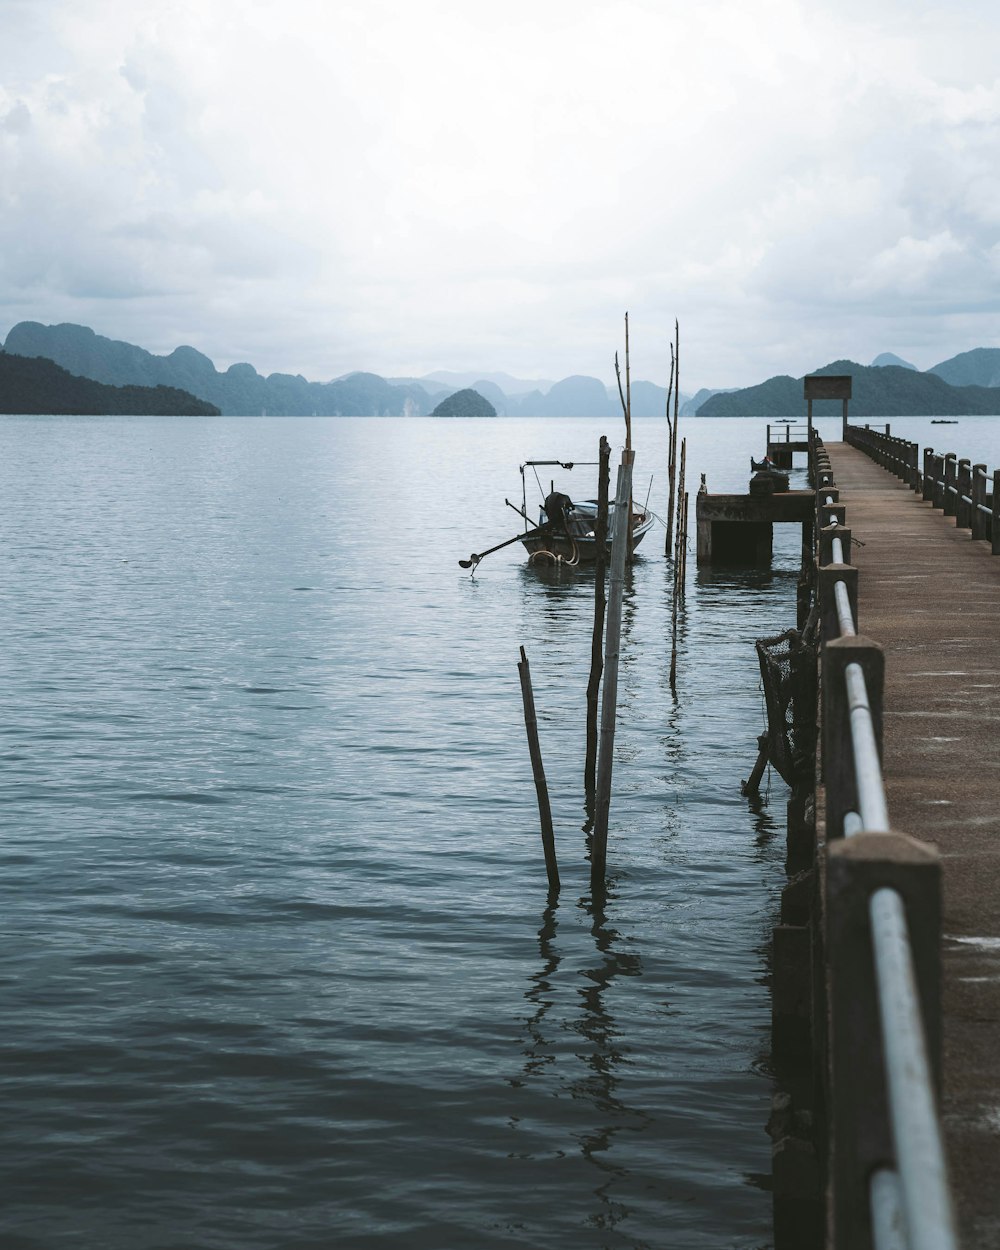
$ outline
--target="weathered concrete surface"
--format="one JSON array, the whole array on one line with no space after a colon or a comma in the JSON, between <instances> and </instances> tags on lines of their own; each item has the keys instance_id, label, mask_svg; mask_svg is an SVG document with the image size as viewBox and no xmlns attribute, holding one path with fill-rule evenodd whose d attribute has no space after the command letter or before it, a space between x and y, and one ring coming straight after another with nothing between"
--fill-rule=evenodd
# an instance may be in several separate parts
<instances>
[{"instance_id":1,"label":"weathered concrete surface","mask_svg":"<svg viewBox=\"0 0 1000 1250\"><path fill-rule=\"evenodd\" d=\"M866 545L852 549L859 572L859 629L883 645L886 653L884 763L890 815L894 828L936 845L942 855L944 886L944 1114L951 1173L965 1248L1000 1247L1000 556L992 557L988 543L976 542L857 449L842 444L826 444L853 536Z\"/></svg>"}]
</instances>

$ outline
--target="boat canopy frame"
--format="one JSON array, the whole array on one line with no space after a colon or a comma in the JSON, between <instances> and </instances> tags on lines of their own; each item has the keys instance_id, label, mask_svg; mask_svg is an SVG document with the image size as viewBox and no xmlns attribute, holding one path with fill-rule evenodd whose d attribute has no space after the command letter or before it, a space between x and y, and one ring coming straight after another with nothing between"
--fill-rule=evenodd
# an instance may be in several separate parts
<instances>
[{"instance_id":1,"label":"boat canopy frame","mask_svg":"<svg viewBox=\"0 0 1000 1250\"><path fill-rule=\"evenodd\" d=\"M526 529L530 528L527 511L526 482L525 469L531 466L540 492L543 499L547 496L537 473L537 467L559 467L566 470L571 471L577 466L599 466L600 461L563 461L555 459L546 460L527 460L520 465L520 472L522 480L522 509L521 514L524 520Z\"/></svg>"}]
</instances>

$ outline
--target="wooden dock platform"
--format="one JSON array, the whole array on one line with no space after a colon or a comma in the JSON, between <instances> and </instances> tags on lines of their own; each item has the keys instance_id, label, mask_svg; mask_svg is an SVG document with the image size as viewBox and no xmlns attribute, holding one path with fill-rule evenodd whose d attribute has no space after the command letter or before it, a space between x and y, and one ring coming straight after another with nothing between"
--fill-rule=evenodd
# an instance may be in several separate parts
<instances>
[{"instance_id":1,"label":"wooden dock platform","mask_svg":"<svg viewBox=\"0 0 1000 1250\"><path fill-rule=\"evenodd\" d=\"M884 775L892 827L934 845L942 855L944 891L943 947L944 1075L943 1123L963 1245L970 1247L1000 1246L1000 789L1000 557L991 556L990 544L975 540L857 449L842 443L826 444L854 539L853 560L860 572L858 613L860 633L881 642L885 651Z\"/></svg>"}]
</instances>

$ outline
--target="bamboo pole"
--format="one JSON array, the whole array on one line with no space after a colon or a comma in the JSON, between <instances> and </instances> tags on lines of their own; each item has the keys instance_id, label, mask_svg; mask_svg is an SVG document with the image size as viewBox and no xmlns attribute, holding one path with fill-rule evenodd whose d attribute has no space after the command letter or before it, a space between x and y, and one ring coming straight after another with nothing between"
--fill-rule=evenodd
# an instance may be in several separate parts
<instances>
[{"instance_id":1,"label":"bamboo pole","mask_svg":"<svg viewBox=\"0 0 1000 1250\"><path fill-rule=\"evenodd\" d=\"M676 542L675 549L675 566L684 564L686 552L685 548L687 517L684 509L686 477L686 437L681 442L681 450L677 492ZM684 596L683 574L678 578L679 596L682 600Z\"/></svg>"},{"instance_id":2,"label":"bamboo pole","mask_svg":"<svg viewBox=\"0 0 1000 1250\"><path fill-rule=\"evenodd\" d=\"M585 765L585 793L588 805L592 805L596 791L596 775L598 744L598 714L600 685L603 668L603 637L606 603L606 586L609 476L610 444L605 436L600 439L599 460L598 506L595 530L595 604L592 646L591 668L587 691L587 741Z\"/></svg>"},{"instance_id":3,"label":"bamboo pole","mask_svg":"<svg viewBox=\"0 0 1000 1250\"><path fill-rule=\"evenodd\" d=\"M688 558L689 514L689 492L685 490L683 497L683 541L681 559L682 566L681 589L681 597L682 601L686 600L686 573Z\"/></svg>"},{"instance_id":4,"label":"bamboo pole","mask_svg":"<svg viewBox=\"0 0 1000 1250\"><path fill-rule=\"evenodd\" d=\"M628 504L630 498L634 452L625 449L619 469L616 494L605 649L605 666L601 705L601 729L598 761L594 827L591 855L591 887L595 894L604 889L607 858L607 844L612 775L624 578L630 523Z\"/></svg>"},{"instance_id":5,"label":"bamboo pole","mask_svg":"<svg viewBox=\"0 0 1000 1250\"><path fill-rule=\"evenodd\" d=\"M671 377L673 385L674 418L670 433L670 447L668 465L670 484L667 518L667 539L665 545L665 555L670 557L672 553L671 548L675 526L675 508L679 506L679 499L675 487L677 460L677 444L679 417L679 323L675 318L675 342L670 345L671 359ZM668 390L667 408L669 417L670 391Z\"/></svg>"},{"instance_id":6,"label":"bamboo pole","mask_svg":"<svg viewBox=\"0 0 1000 1250\"><path fill-rule=\"evenodd\" d=\"M631 438L631 407L630 374L629 329L629 318L627 310L625 316L625 356L626 390L625 418L626 428L626 451L632 452Z\"/></svg>"},{"instance_id":7,"label":"bamboo pole","mask_svg":"<svg viewBox=\"0 0 1000 1250\"><path fill-rule=\"evenodd\" d=\"M670 674L670 685L672 691L676 696L677 639L679 608L684 598L686 569L686 556L687 494L685 490L686 460L686 438L681 443L680 471L678 485L678 501L676 539L671 617L672 627Z\"/></svg>"},{"instance_id":8,"label":"bamboo pole","mask_svg":"<svg viewBox=\"0 0 1000 1250\"><path fill-rule=\"evenodd\" d=\"M625 391L622 391L621 375L617 352L615 356L616 377L626 426L626 440L625 449L628 454L632 455L631 438L631 404L630 381L629 324L628 311L625 315ZM627 503L629 520L626 540L627 546L626 561L631 564L633 556L633 535L631 522L633 502L630 492Z\"/></svg>"},{"instance_id":9,"label":"bamboo pole","mask_svg":"<svg viewBox=\"0 0 1000 1250\"><path fill-rule=\"evenodd\" d=\"M560 882L557 864L550 805L538 738L537 723L528 661L523 645L520 649L521 659L518 666L524 710L524 716L540 817L542 842L550 894L559 893Z\"/></svg>"},{"instance_id":10,"label":"bamboo pole","mask_svg":"<svg viewBox=\"0 0 1000 1250\"><path fill-rule=\"evenodd\" d=\"M674 506L675 469L674 457L673 424L670 411L674 380L674 360L673 343L670 347L671 361L666 403L666 417L668 428L668 476L669 490L664 553L665 557L670 558L672 554L672 526Z\"/></svg>"}]
</instances>

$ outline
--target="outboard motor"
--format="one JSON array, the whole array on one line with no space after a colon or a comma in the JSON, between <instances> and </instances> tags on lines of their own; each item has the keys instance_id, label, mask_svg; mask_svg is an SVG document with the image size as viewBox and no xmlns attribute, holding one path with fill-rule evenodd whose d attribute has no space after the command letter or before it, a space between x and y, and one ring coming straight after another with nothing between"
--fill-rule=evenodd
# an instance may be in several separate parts
<instances>
[{"instance_id":1,"label":"outboard motor","mask_svg":"<svg viewBox=\"0 0 1000 1250\"><path fill-rule=\"evenodd\" d=\"M570 497L560 492L553 491L544 499L543 508L547 518L545 528L554 533L562 533L568 536L569 532L568 513L573 510L574 505Z\"/></svg>"}]
</instances>

